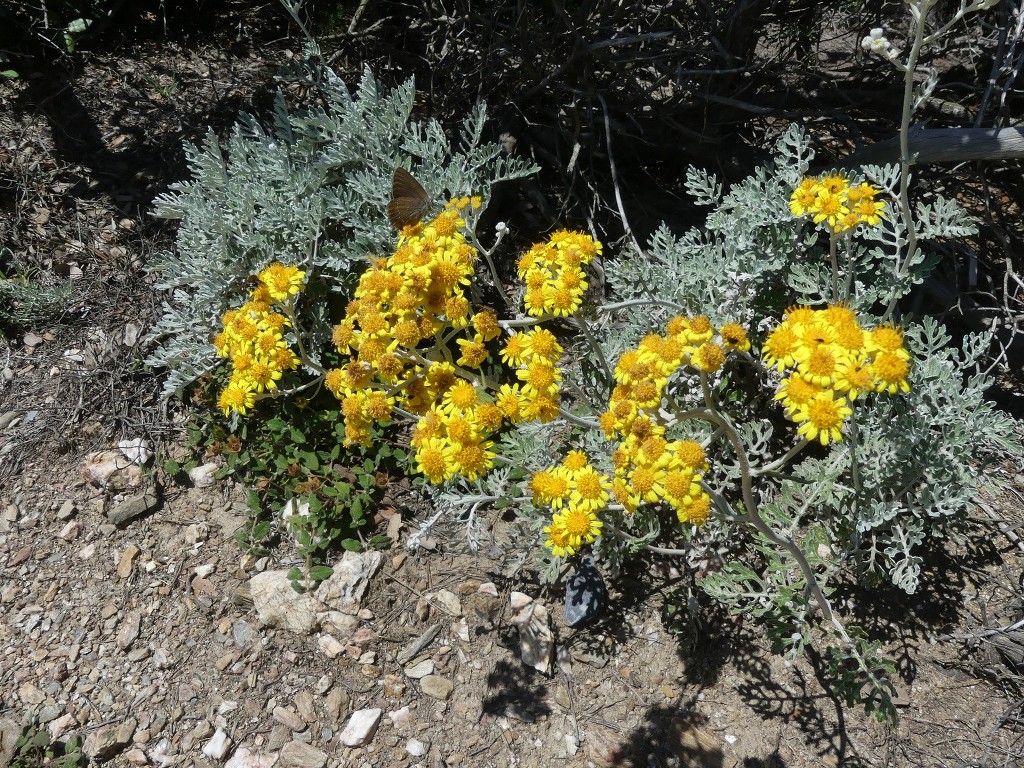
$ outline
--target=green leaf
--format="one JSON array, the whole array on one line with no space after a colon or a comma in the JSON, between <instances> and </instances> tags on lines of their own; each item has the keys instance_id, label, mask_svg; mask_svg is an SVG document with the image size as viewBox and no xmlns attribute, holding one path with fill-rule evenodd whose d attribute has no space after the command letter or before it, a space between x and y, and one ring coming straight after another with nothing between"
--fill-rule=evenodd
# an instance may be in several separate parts
<instances>
[{"instance_id":1,"label":"green leaf","mask_svg":"<svg viewBox=\"0 0 1024 768\"><path fill-rule=\"evenodd\" d=\"M359 551L362 549L362 545L358 540L350 538L342 540L341 545L345 550L352 551Z\"/></svg>"},{"instance_id":2,"label":"green leaf","mask_svg":"<svg viewBox=\"0 0 1024 768\"><path fill-rule=\"evenodd\" d=\"M382 549L390 547L393 542L392 538L388 536L378 534L371 537L368 543L371 548Z\"/></svg>"},{"instance_id":3,"label":"green leaf","mask_svg":"<svg viewBox=\"0 0 1024 768\"><path fill-rule=\"evenodd\" d=\"M325 565L319 565L311 568L309 572L309 577L315 581L320 582L330 577L333 573L333 568Z\"/></svg>"},{"instance_id":4,"label":"green leaf","mask_svg":"<svg viewBox=\"0 0 1024 768\"><path fill-rule=\"evenodd\" d=\"M0 70L0 76L5 77L12 79L16 79L20 77L19 73L11 68L6 70Z\"/></svg>"}]
</instances>

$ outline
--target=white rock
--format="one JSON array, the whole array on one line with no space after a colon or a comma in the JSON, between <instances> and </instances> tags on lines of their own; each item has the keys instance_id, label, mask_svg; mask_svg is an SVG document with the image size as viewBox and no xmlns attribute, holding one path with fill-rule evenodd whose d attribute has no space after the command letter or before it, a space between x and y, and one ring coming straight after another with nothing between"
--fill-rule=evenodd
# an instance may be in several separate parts
<instances>
[{"instance_id":1,"label":"white rock","mask_svg":"<svg viewBox=\"0 0 1024 768\"><path fill-rule=\"evenodd\" d=\"M354 747L366 745L373 737L381 720L382 710L378 708L357 710L352 714L340 736L341 742L347 746Z\"/></svg>"},{"instance_id":2,"label":"white rock","mask_svg":"<svg viewBox=\"0 0 1024 768\"><path fill-rule=\"evenodd\" d=\"M148 464L153 455L152 444L148 441L142 438L136 438L129 440L123 440L118 443L118 447L124 456L133 464L144 465Z\"/></svg>"},{"instance_id":3,"label":"white rock","mask_svg":"<svg viewBox=\"0 0 1024 768\"><path fill-rule=\"evenodd\" d=\"M246 748L240 746L225 764L224 768L273 768L278 761L279 756L277 752L273 752L265 754L255 754Z\"/></svg>"},{"instance_id":4,"label":"white rock","mask_svg":"<svg viewBox=\"0 0 1024 768\"><path fill-rule=\"evenodd\" d=\"M131 347L135 345L141 331L141 324L134 322L128 322L123 329L123 344L126 346Z\"/></svg>"},{"instance_id":5,"label":"white rock","mask_svg":"<svg viewBox=\"0 0 1024 768\"><path fill-rule=\"evenodd\" d=\"M440 606L445 612L454 617L458 617L462 616L462 610L460 601L457 595L447 589L443 589L432 595L428 595L428 598L435 604Z\"/></svg>"},{"instance_id":6,"label":"white rock","mask_svg":"<svg viewBox=\"0 0 1024 768\"><path fill-rule=\"evenodd\" d=\"M579 743L574 734L565 734L564 739L565 750L568 756L575 756L579 747Z\"/></svg>"},{"instance_id":7,"label":"white rock","mask_svg":"<svg viewBox=\"0 0 1024 768\"><path fill-rule=\"evenodd\" d=\"M549 674L551 670L555 646L554 637L550 627L548 612L544 606L536 603L520 611L512 620L519 626L520 636L520 654L522 662L545 674Z\"/></svg>"},{"instance_id":8,"label":"white rock","mask_svg":"<svg viewBox=\"0 0 1024 768\"><path fill-rule=\"evenodd\" d=\"M189 471L189 477L195 487L202 488L212 486L216 481L216 474L219 468L217 464L212 462L194 468Z\"/></svg>"},{"instance_id":9,"label":"white rock","mask_svg":"<svg viewBox=\"0 0 1024 768\"><path fill-rule=\"evenodd\" d=\"M510 595L510 602L512 610L517 612L526 606L533 602L533 598L526 594L516 591L512 591Z\"/></svg>"},{"instance_id":10,"label":"white rock","mask_svg":"<svg viewBox=\"0 0 1024 768\"><path fill-rule=\"evenodd\" d=\"M59 538L66 541L70 541L76 538L80 532L80 525L77 520L70 520L61 530L58 534Z\"/></svg>"},{"instance_id":11,"label":"white rock","mask_svg":"<svg viewBox=\"0 0 1024 768\"><path fill-rule=\"evenodd\" d=\"M408 705L397 710L388 712L388 716L395 728L402 729L409 727L412 723L412 715Z\"/></svg>"},{"instance_id":12,"label":"white rock","mask_svg":"<svg viewBox=\"0 0 1024 768\"><path fill-rule=\"evenodd\" d=\"M196 576L200 578L206 578L212 574L216 569L216 565L211 563L210 564L206 564L196 567L195 572Z\"/></svg>"},{"instance_id":13,"label":"white rock","mask_svg":"<svg viewBox=\"0 0 1024 768\"><path fill-rule=\"evenodd\" d=\"M456 633L459 639L468 643L470 640L470 630L467 622L465 618L463 618L458 622Z\"/></svg>"},{"instance_id":14,"label":"white rock","mask_svg":"<svg viewBox=\"0 0 1024 768\"><path fill-rule=\"evenodd\" d=\"M414 665L407 667L403 670L405 675L413 679L420 679L434 673L435 667L435 662L429 658Z\"/></svg>"},{"instance_id":15,"label":"white rock","mask_svg":"<svg viewBox=\"0 0 1024 768\"><path fill-rule=\"evenodd\" d=\"M187 544L191 546L203 541L209 536L209 526L204 522L188 525L184 532L184 537Z\"/></svg>"},{"instance_id":16,"label":"white rock","mask_svg":"<svg viewBox=\"0 0 1024 768\"><path fill-rule=\"evenodd\" d=\"M162 670L170 668L174 663L173 659L167 650L161 647L157 647L153 652L151 662L154 668L158 670Z\"/></svg>"},{"instance_id":17,"label":"white rock","mask_svg":"<svg viewBox=\"0 0 1024 768\"><path fill-rule=\"evenodd\" d=\"M479 585L477 591L478 593L496 597L498 597L498 593L496 585L492 582L484 582Z\"/></svg>"},{"instance_id":18,"label":"white rock","mask_svg":"<svg viewBox=\"0 0 1024 768\"><path fill-rule=\"evenodd\" d=\"M217 729L213 736L202 749L203 754L213 759L220 760L226 755L231 745L231 740L223 729Z\"/></svg>"},{"instance_id":19,"label":"white rock","mask_svg":"<svg viewBox=\"0 0 1024 768\"><path fill-rule=\"evenodd\" d=\"M249 583L252 598L260 620L262 624L279 627L305 634L311 633L317 625L317 612L320 607L316 600L308 593L299 594L293 588L286 570L262 572L251 578Z\"/></svg>"},{"instance_id":20,"label":"white rock","mask_svg":"<svg viewBox=\"0 0 1024 768\"><path fill-rule=\"evenodd\" d=\"M351 637L357 630L359 625L359 621L356 616L343 613L339 611L330 611L319 615L318 618L323 628L337 637L342 641L344 641Z\"/></svg>"},{"instance_id":21,"label":"white rock","mask_svg":"<svg viewBox=\"0 0 1024 768\"><path fill-rule=\"evenodd\" d=\"M229 700L225 700L218 706L218 714L222 715L226 715L237 709L239 705L237 701Z\"/></svg>"},{"instance_id":22,"label":"white rock","mask_svg":"<svg viewBox=\"0 0 1024 768\"><path fill-rule=\"evenodd\" d=\"M77 726L78 722L74 715L67 713L49 723L47 727L52 740L59 740L61 736L69 732Z\"/></svg>"},{"instance_id":23,"label":"white rock","mask_svg":"<svg viewBox=\"0 0 1024 768\"><path fill-rule=\"evenodd\" d=\"M96 548L95 544L89 544L84 547L77 553L80 560L88 560L95 554Z\"/></svg>"},{"instance_id":24,"label":"white rock","mask_svg":"<svg viewBox=\"0 0 1024 768\"><path fill-rule=\"evenodd\" d=\"M410 739L406 745L406 750L408 754L414 757L420 757L426 754L429 748L429 743L421 741L417 739Z\"/></svg>"},{"instance_id":25,"label":"white rock","mask_svg":"<svg viewBox=\"0 0 1024 768\"><path fill-rule=\"evenodd\" d=\"M367 588L369 579L381 565L384 556L380 551L366 552L358 552L346 551L341 559L333 565L333 574L319 585L314 596L330 609L344 613L354 614L358 611L360 602Z\"/></svg>"},{"instance_id":26,"label":"white rock","mask_svg":"<svg viewBox=\"0 0 1024 768\"><path fill-rule=\"evenodd\" d=\"M332 659L337 657L345 651L345 646L340 643L336 638L329 634L323 634L318 639L318 645L327 656Z\"/></svg>"},{"instance_id":27,"label":"white rock","mask_svg":"<svg viewBox=\"0 0 1024 768\"><path fill-rule=\"evenodd\" d=\"M110 487L116 490L141 487L143 483L142 467L128 460L120 451L105 451L87 454L83 462L82 475L85 480L96 487Z\"/></svg>"}]
</instances>

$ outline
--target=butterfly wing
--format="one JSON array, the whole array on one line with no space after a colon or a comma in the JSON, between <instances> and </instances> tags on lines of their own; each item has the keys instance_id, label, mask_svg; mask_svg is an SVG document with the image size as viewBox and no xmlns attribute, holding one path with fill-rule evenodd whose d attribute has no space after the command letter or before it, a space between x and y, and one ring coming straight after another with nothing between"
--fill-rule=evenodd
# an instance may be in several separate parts
<instances>
[{"instance_id":1,"label":"butterfly wing","mask_svg":"<svg viewBox=\"0 0 1024 768\"><path fill-rule=\"evenodd\" d=\"M388 205L388 217L393 226L399 229L420 222L429 212L431 200L430 196L419 182L404 168L395 168L392 181L392 198Z\"/></svg>"}]
</instances>

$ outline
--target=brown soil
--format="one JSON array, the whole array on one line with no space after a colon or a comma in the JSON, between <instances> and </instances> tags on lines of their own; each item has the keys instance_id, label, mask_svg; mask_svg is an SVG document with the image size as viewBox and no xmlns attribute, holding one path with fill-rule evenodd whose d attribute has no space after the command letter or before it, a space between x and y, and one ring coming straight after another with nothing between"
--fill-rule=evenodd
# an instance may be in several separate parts
<instances>
[{"instance_id":1,"label":"brown soil","mask_svg":"<svg viewBox=\"0 0 1024 768\"><path fill-rule=\"evenodd\" d=\"M244 489L222 483L203 489L168 485L158 510L119 529L106 523L107 498L80 479L83 456L127 438L148 437L161 455L181 455L183 415L160 404L157 383L138 363L147 351L131 329L151 324L158 302L143 271L148 253L168 245L170 233L147 217L151 197L183 174L181 141L200 141L208 124L224 130L239 109L268 104L274 63L286 56L283 44L262 49L152 45L126 54L82 54L73 67L0 84L0 238L40 280L75 277L76 299L64 317L28 337L0 340L0 419L13 414L0 428L0 718L76 719L69 732L93 733L136 720L113 764L216 765L202 750L221 727L237 747L264 754L290 741L306 742L328 754L328 766L526 766L583 765L811 768L824 765L1013 766L1023 763L1021 666L1012 634L985 632L1021 620L1020 579L1024 564L1019 538L994 533L991 519L979 519L964 543L933 553L925 589L915 596L881 593L862 620L901 666L899 721L885 726L838 701L822 684L826 663L812 654L792 666L772 655L754 623L729 618L700 604L682 620L670 620L664 606L686 592L674 573L617 582L606 616L583 630L563 626L557 591L545 592L498 558L462 552L455 534L432 552L389 551L365 601L362 625L375 633L364 646L331 659L314 636L260 626L243 589L257 568L291 566L287 550L266 564L244 559L230 536L244 521ZM546 600L552 612L561 660L549 678L521 664L508 596L515 589ZM423 653L455 687L446 701L428 696L395 659L399 649L437 623L441 633ZM368 747L344 748L338 738L351 711L375 707L394 713L407 705L410 717L395 724L386 716ZM421 601L442 588L459 595L467 623ZM1014 525L1024 517L1019 494L992 500L993 515ZM484 611L473 610L477 583L494 581L501 597ZM406 746L414 738L430 745L422 758L411 757ZM291 729L277 709L295 710L304 727ZM498 517L490 520L498 552L506 532ZM123 648L124 633L137 620L139 636ZM140 550L118 575L128 548Z\"/></svg>"}]
</instances>

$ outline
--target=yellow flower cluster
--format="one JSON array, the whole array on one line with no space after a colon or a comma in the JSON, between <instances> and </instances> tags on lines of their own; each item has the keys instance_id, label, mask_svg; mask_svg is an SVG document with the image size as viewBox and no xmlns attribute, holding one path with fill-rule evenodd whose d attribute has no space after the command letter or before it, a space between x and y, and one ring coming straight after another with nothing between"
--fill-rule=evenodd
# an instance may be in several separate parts
<instances>
[{"instance_id":1,"label":"yellow flower cluster","mask_svg":"<svg viewBox=\"0 0 1024 768\"><path fill-rule=\"evenodd\" d=\"M749 351L750 343L743 328L735 323L726 324L716 330L705 316L688 317L676 316L667 323L665 335L648 334L635 349L627 350L618 361L614 373L616 383L607 410L599 420L608 439L620 438L621 444L612 457L615 466L614 497L628 512L635 511L640 504L664 501L674 508L680 522L701 525L707 520L712 501L699 482L707 465L704 449L694 441L667 441L659 413L668 381L680 368L689 367L706 374L722 368L728 351Z\"/></svg>"},{"instance_id":2,"label":"yellow flower cluster","mask_svg":"<svg viewBox=\"0 0 1024 768\"><path fill-rule=\"evenodd\" d=\"M500 334L496 316L488 311L473 314L464 290L473 275L477 254L462 232L466 224L461 214L468 206L479 207L479 198L452 201L430 222L405 227L392 256L376 260L361 276L353 300L348 303L345 317L332 329L333 346L349 360L342 367L328 370L324 384L341 401L347 443L370 444L370 424L390 420L394 407L424 416L460 378L451 360L426 358L418 348L424 340L432 341L446 326L470 333L468 338L460 338L457 365L478 370L489 355L484 343Z\"/></svg>"},{"instance_id":3,"label":"yellow flower cluster","mask_svg":"<svg viewBox=\"0 0 1024 768\"><path fill-rule=\"evenodd\" d=\"M553 510L552 524L544 529L546 544L556 556L572 555L581 545L599 535L602 524L597 515L612 499L631 514L643 503L667 502L675 511L680 522L701 525L709 516L712 501L700 482L708 464L703 446L691 440L668 440L660 412L667 382L680 368L689 367L706 373L721 369L730 350L749 351L750 343L742 326L731 322L716 330L706 316L678 317L670 319L664 335L648 334L635 349L627 350L620 358L614 370L615 385L608 408L599 420L608 440L619 438L620 443L613 455L614 477L610 478L593 470L584 454L573 451L561 466L534 474L531 484L535 506L547 505Z\"/></svg>"},{"instance_id":4,"label":"yellow flower cluster","mask_svg":"<svg viewBox=\"0 0 1024 768\"><path fill-rule=\"evenodd\" d=\"M490 438L506 422L549 421L558 415L561 372L556 363L563 350L552 333L542 328L509 335L500 351L500 358L515 369L517 382L502 384L493 394L486 391L487 378L479 371L492 356L488 345L504 333L492 310L473 311L464 290L472 278L478 254L463 234L466 223L460 213L468 206L479 207L479 198L452 201L433 221L403 229L395 254L376 263L362 275L345 317L333 328L332 341L339 352L350 359L344 366L327 371L324 384L341 401L347 443L369 444L371 423L388 421L396 407L419 416L411 441L418 470L436 484L458 475L474 480L493 467L495 456ZM571 244L550 250L553 254L595 254L598 247L588 238L573 235Z\"/></svg>"},{"instance_id":5,"label":"yellow flower cluster","mask_svg":"<svg viewBox=\"0 0 1024 768\"><path fill-rule=\"evenodd\" d=\"M588 456L583 451L571 451L559 466L535 473L531 479L530 486L535 506L548 506L555 510L551 524L543 529L547 539L545 543L556 557L572 556L585 542L590 543L601 534L603 523L597 516L597 512L605 508L610 498L611 480L607 475L599 473L590 463Z\"/></svg>"},{"instance_id":6,"label":"yellow flower cluster","mask_svg":"<svg viewBox=\"0 0 1024 768\"><path fill-rule=\"evenodd\" d=\"M275 303L288 309L305 282L305 272L296 267L273 263L259 273L257 287L249 293L250 300L237 309L226 312L222 319L223 329L214 339L217 356L231 359L232 371L229 383L219 396L218 405L226 416L233 412L244 415L264 392L276 389L284 371L297 368L300 362L283 335L285 329L292 325L287 315L273 311Z\"/></svg>"},{"instance_id":7,"label":"yellow flower cluster","mask_svg":"<svg viewBox=\"0 0 1024 768\"><path fill-rule=\"evenodd\" d=\"M826 309L815 310L805 306L789 308L781 325L770 334L762 346L761 355L767 365L785 374L775 398L781 402L788 417L799 424L798 433L810 440L819 440L822 445L841 440L843 423L853 413L848 404L862 394L873 392L909 392L910 354L904 346L902 332L891 325L883 325L870 330L861 327L851 309L842 305L830 305Z\"/></svg>"},{"instance_id":8,"label":"yellow flower cluster","mask_svg":"<svg viewBox=\"0 0 1024 768\"><path fill-rule=\"evenodd\" d=\"M533 246L518 260L518 275L526 287L524 303L527 312L535 317L552 316L567 316L577 311L588 286L583 267L602 251L602 245L585 234L563 230L553 234L547 242Z\"/></svg>"},{"instance_id":9,"label":"yellow flower cluster","mask_svg":"<svg viewBox=\"0 0 1024 768\"><path fill-rule=\"evenodd\" d=\"M885 202L875 200L880 190L864 182L852 186L850 180L841 174L829 174L821 177L809 177L804 179L791 195L789 205L791 213L797 217L810 216L815 224L824 223L834 234L850 230L862 223L872 226L879 224L885 208Z\"/></svg>"}]
</instances>

